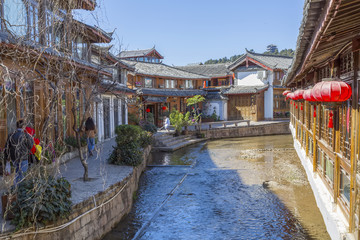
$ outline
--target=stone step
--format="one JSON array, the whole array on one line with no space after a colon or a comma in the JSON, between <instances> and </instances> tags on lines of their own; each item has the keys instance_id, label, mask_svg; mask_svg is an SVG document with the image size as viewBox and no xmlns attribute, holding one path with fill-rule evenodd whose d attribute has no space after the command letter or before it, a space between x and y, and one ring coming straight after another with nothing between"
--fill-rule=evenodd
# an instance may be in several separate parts
<instances>
[{"instance_id":1,"label":"stone step","mask_svg":"<svg viewBox=\"0 0 360 240\"><path fill-rule=\"evenodd\" d=\"M179 143L188 141L192 139L197 138L195 137L189 136L189 137L178 139L173 139L172 141L168 142L165 143L166 147L169 147L175 145Z\"/></svg>"},{"instance_id":2,"label":"stone step","mask_svg":"<svg viewBox=\"0 0 360 240\"><path fill-rule=\"evenodd\" d=\"M156 151L160 151L171 152L187 146L200 142L205 141L208 139L206 138L194 138L189 140L181 142L175 145L167 147L154 147L153 150Z\"/></svg>"}]
</instances>

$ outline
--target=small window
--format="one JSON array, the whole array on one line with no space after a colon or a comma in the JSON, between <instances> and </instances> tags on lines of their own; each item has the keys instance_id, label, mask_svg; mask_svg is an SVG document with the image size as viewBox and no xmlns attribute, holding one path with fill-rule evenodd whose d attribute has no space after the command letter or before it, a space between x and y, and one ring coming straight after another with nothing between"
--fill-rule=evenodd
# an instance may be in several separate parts
<instances>
[{"instance_id":1,"label":"small window","mask_svg":"<svg viewBox=\"0 0 360 240\"><path fill-rule=\"evenodd\" d=\"M145 60L143 59L145 58L141 57L137 59L142 62Z\"/></svg>"},{"instance_id":2,"label":"small window","mask_svg":"<svg viewBox=\"0 0 360 240\"><path fill-rule=\"evenodd\" d=\"M166 80L165 83L165 88L176 88L176 80Z\"/></svg>"},{"instance_id":3,"label":"small window","mask_svg":"<svg viewBox=\"0 0 360 240\"><path fill-rule=\"evenodd\" d=\"M6 21L5 21L7 29L8 29L14 33L17 37L22 37L26 35L27 30L26 11L26 7L23 1L21 0L5 0L3 3L3 10Z\"/></svg>"},{"instance_id":4,"label":"small window","mask_svg":"<svg viewBox=\"0 0 360 240\"><path fill-rule=\"evenodd\" d=\"M153 86L153 79L149 78L145 78L145 87L148 88L152 88Z\"/></svg>"},{"instance_id":5,"label":"small window","mask_svg":"<svg viewBox=\"0 0 360 240\"><path fill-rule=\"evenodd\" d=\"M341 168L340 177L340 195L349 205L350 199L350 178L348 173L347 173L342 169Z\"/></svg>"},{"instance_id":6,"label":"small window","mask_svg":"<svg viewBox=\"0 0 360 240\"><path fill-rule=\"evenodd\" d=\"M193 89L193 80L186 80L185 83L185 87L189 89Z\"/></svg>"}]
</instances>

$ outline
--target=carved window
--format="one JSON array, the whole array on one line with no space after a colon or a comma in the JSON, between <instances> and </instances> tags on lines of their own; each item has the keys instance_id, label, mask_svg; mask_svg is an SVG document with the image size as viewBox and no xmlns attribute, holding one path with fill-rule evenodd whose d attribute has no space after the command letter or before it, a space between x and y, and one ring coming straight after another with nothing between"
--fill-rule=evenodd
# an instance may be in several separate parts
<instances>
[{"instance_id":1,"label":"carved window","mask_svg":"<svg viewBox=\"0 0 360 240\"><path fill-rule=\"evenodd\" d=\"M350 153L351 133L351 104L349 100L345 106L340 107L339 112L339 118L340 138L340 152L343 156L345 158L349 160L350 160Z\"/></svg>"},{"instance_id":2,"label":"carved window","mask_svg":"<svg viewBox=\"0 0 360 240\"><path fill-rule=\"evenodd\" d=\"M350 52L346 54L345 54L340 57L340 73L343 74L353 72L354 69L353 64L354 60L353 58L353 54L354 53Z\"/></svg>"}]
</instances>

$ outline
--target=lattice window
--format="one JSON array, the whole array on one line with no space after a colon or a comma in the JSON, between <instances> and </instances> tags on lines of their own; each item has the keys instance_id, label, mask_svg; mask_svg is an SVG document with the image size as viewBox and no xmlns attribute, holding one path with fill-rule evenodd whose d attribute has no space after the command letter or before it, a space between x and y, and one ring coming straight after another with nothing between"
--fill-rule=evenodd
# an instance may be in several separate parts
<instances>
[{"instance_id":1,"label":"lattice window","mask_svg":"<svg viewBox=\"0 0 360 240\"><path fill-rule=\"evenodd\" d=\"M326 67L320 68L318 74L319 72L319 79L322 80L324 78L330 78L331 76L331 70L329 66L324 66Z\"/></svg>"},{"instance_id":2,"label":"lattice window","mask_svg":"<svg viewBox=\"0 0 360 240\"><path fill-rule=\"evenodd\" d=\"M311 157L313 156L313 139L310 134L308 137L308 156ZM312 161L312 158L311 159Z\"/></svg>"},{"instance_id":3,"label":"lattice window","mask_svg":"<svg viewBox=\"0 0 360 240\"><path fill-rule=\"evenodd\" d=\"M344 157L349 160L350 160L350 156L351 130L351 104L349 100L345 106L340 107L339 112L339 117L340 123L339 121L340 135L340 151L343 156Z\"/></svg>"},{"instance_id":4,"label":"lattice window","mask_svg":"<svg viewBox=\"0 0 360 240\"><path fill-rule=\"evenodd\" d=\"M351 72L353 72L354 68L353 63L353 54L354 53L350 52L340 57L340 73L343 74Z\"/></svg>"}]
</instances>

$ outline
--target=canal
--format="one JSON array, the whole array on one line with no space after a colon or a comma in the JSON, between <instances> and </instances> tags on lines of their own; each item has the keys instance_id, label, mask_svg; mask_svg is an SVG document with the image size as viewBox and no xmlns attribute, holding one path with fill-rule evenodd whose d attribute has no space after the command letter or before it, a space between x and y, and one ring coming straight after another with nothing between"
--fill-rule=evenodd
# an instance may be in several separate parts
<instances>
[{"instance_id":1,"label":"canal","mask_svg":"<svg viewBox=\"0 0 360 240\"><path fill-rule=\"evenodd\" d=\"M173 153L152 153L152 164L142 176L132 211L109 233L104 238L105 240L118 239L162 239L329 239L322 217L318 209L305 173L293 147L293 141L291 135L279 135L259 137L226 139L210 141L179 150Z\"/></svg>"}]
</instances>

